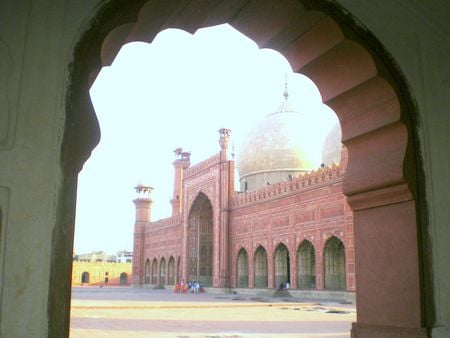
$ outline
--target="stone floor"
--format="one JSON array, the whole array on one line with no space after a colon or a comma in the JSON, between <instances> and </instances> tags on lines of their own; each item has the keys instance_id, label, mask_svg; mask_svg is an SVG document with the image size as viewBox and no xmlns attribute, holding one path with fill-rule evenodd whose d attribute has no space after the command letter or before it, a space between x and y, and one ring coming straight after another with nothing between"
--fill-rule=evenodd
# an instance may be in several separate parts
<instances>
[{"instance_id":1,"label":"stone floor","mask_svg":"<svg viewBox=\"0 0 450 338\"><path fill-rule=\"evenodd\" d=\"M261 297L233 294L175 294L168 290L109 287L105 288L93 287L79 287L72 290L71 324L70 338L79 338L115 337L119 338L158 337L235 337L309 337L313 338L326 337L350 337L351 322L356 320L355 305L320 301L301 300L290 297Z\"/></svg>"}]
</instances>

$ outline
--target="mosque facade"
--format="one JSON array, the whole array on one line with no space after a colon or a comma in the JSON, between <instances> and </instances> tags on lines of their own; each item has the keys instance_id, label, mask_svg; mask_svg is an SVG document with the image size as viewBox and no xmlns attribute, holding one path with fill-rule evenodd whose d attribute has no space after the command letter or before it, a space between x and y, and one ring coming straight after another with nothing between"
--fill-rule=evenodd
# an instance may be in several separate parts
<instances>
[{"instance_id":1,"label":"mosque facade","mask_svg":"<svg viewBox=\"0 0 450 338\"><path fill-rule=\"evenodd\" d=\"M191 166L189 153L179 148L175 150L173 195L171 217L151 222L151 187L139 185L135 188L138 196L134 201L136 208L136 217L134 239L133 284L141 286L170 286L179 281L197 280L204 287L232 289L275 289L289 282L290 290L328 290L355 291L353 228L353 214L342 191L342 180L345 172L346 154L340 142L340 129L338 125L332 129L324 143L321 166L314 167L309 140L301 135L303 129L311 127L303 124L302 114L290 108L287 90L284 99L277 111L268 115L248 136L244 142L236 163L239 174L239 191L235 191L235 167L234 154L228 155L228 146L231 130L219 129L220 152L201 162Z\"/></svg>"}]
</instances>

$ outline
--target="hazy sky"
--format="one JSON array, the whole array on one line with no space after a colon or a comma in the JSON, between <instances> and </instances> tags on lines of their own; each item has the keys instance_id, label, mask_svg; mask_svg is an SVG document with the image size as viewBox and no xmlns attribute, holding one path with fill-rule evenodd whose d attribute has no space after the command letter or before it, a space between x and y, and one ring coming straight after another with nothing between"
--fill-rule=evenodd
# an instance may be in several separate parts
<instances>
[{"instance_id":1,"label":"hazy sky","mask_svg":"<svg viewBox=\"0 0 450 338\"><path fill-rule=\"evenodd\" d=\"M226 24L214 27L199 30L193 35L180 30L170 29L159 33L151 44L137 42L124 45L111 67L103 68L92 87L90 93L101 128L101 139L79 176L75 238L75 253L82 253L102 250L112 253L125 249L132 250L132 243L134 223L134 188L138 182L154 186L152 220L168 217L171 211L170 200L172 194L174 149L180 147L191 152L191 163L195 164L219 152L218 129L224 127L232 130L232 142L238 155L240 144L251 129L268 114L273 113L282 102L285 79L287 75L291 105L296 107L312 122L307 131L316 136L323 136L337 120L333 112L321 102L321 96L314 84L304 76L292 73L291 67L283 56L276 51L258 48L254 42Z\"/></svg>"}]
</instances>

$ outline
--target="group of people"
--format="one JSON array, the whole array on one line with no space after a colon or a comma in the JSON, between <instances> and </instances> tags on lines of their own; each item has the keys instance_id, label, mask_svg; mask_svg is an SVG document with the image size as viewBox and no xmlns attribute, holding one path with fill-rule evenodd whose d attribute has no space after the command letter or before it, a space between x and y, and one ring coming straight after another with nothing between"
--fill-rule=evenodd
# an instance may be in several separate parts
<instances>
[{"instance_id":1,"label":"group of people","mask_svg":"<svg viewBox=\"0 0 450 338\"><path fill-rule=\"evenodd\" d=\"M186 284L183 279L182 281L177 283L174 286L174 292L177 293L199 293L200 291L200 285L198 281L193 281L195 280L190 281Z\"/></svg>"},{"instance_id":2,"label":"group of people","mask_svg":"<svg viewBox=\"0 0 450 338\"><path fill-rule=\"evenodd\" d=\"M289 282L286 282L286 284L281 283L278 289L278 291L288 290L290 287L290 286Z\"/></svg>"}]
</instances>

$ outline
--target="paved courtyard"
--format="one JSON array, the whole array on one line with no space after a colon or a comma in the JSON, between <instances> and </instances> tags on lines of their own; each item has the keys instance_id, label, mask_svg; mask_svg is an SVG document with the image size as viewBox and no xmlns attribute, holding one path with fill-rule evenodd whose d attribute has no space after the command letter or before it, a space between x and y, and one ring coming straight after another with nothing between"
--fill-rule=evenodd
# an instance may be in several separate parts
<instances>
[{"instance_id":1,"label":"paved courtyard","mask_svg":"<svg viewBox=\"0 0 450 338\"><path fill-rule=\"evenodd\" d=\"M309 337L313 338L350 337L351 322L356 320L355 305L332 302L303 300L290 297L255 296L234 294L175 294L169 290L110 287L105 288L93 287L77 287L72 290L71 324L70 338L79 338L115 337L119 338L176 337L190 338L197 337Z\"/></svg>"}]
</instances>

